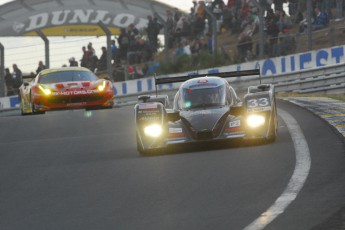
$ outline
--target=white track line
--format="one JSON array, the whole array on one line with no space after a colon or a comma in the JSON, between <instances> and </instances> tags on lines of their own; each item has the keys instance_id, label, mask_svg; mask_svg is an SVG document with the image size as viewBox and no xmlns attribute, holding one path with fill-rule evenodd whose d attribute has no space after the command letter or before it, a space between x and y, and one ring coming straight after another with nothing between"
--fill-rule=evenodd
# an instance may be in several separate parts
<instances>
[{"instance_id":1,"label":"white track line","mask_svg":"<svg viewBox=\"0 0 345 230\"><path fill-rule=\"evenodd\" d=\"M275 202L268 210L263 213L254 221L251 224L244 228L244 230L262 230L277 217L284 212L284 211L295 199L302 188L308 176L310 170L311 162L309 148L301 129L298 124L296 120L288 113L280 109L278 112L286 124L292 138L294 145L296 157L296 162L294 171L292 176L286 188L279 198Z\"/></svg>"}]
</instances>

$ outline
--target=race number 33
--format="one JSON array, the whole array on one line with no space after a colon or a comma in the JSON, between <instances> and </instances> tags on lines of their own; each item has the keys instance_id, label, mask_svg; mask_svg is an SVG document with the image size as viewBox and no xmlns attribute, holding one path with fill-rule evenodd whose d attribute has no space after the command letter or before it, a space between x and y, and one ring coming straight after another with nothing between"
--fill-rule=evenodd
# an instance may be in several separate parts
<instances>
[{"instance_id":1,"label":"race number 33","mask_svg":"<svg viewBox=\"0 0 345 230\"><path fill-rule=\"evenodd\" d=\"M263 107L270 106L270 103L269 98L268 98L264 97L266 98L255 98L247 101L247 103L248 107L252 108L259 107Z\"/></svg>"}]
</instances>

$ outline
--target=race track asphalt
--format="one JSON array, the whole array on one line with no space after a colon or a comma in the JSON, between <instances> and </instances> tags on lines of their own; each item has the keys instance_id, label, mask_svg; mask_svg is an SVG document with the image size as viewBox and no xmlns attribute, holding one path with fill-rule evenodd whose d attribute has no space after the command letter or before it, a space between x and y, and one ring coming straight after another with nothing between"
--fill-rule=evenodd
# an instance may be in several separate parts
<instances>
[{"instance_id":1,"label":"race track asphalt","mask_svg":"<svg viewBox=\"0 0 345 230\"><path fill-rule=\"evenodd\" d=\"M175 148L163 154L150 157L141 157L136 150L133 105L110 110L84 111L80 110L55 112L34 116L20 116L17 111L5 113L0 118L0 229L6 230L19 229L37 230L44 229L217 229L243 229L270 207L285 189L294 171L296 160L294 145L286 123L279 117L278 139L273 144L247 145L235 143L210 144ZM284 101L278 100L278 108L290 114L298 123L306 139L310 150L311 166L306 182L294 201L264 229L291 229L296 230L317 229L340 229L344 221L339 214L345 205L345 170L344 137L324 120L305 109Z\"/></svg>"}]
</instances>

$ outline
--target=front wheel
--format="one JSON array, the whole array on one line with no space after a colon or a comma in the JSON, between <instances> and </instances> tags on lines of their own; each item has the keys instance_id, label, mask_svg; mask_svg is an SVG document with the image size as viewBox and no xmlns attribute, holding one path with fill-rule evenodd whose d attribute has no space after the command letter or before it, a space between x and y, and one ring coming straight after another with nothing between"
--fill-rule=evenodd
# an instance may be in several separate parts
<instances>
[{"instance_id":1,"label":"front wheel","mask_svg":"<svg viewBox=\"0 0 345 230\"><path fill-rule=\"evenodd\" d=\"M146 156L151 155L150 152L151 154L151 150L144 150L144 149L138 134L136 134L136 138L137 150L141 156Z\"/></svg>"},{"instance_id":2,"label":"front wheel","mask_svg":"<svg viewBox=\"0 0 345 230\"><path fill-rule=\"evenodd\" d=\"M20 105L21 115L24 116L29 114L31 113L25 112L24 107L25 107L25 103L24 99L20 96L20 103L21 101Z\"/></svg>"},{"instance_id":3,"label":"front wheel","mask_svg":"<svg viewBox=\"0 0 345 230\"><path fill-rule=\"evenodd\" d=\"M136 138L137 150L141 156L147 156L158 155L162 154L164 149L165 149L165 147L163 148L148 149L144 149L138 134L136 134Z\"/></svg>"},{"instance_id":4,"label":"front wheel","mask_svg":"<svg viewBox=\"0 0 345 230\"><path fill-rule=\"evenodd\" d=\"M32 112L32 114L45 114L45 111L37 111L34 104L31 102Z\"/></svg>"}]
</instances>

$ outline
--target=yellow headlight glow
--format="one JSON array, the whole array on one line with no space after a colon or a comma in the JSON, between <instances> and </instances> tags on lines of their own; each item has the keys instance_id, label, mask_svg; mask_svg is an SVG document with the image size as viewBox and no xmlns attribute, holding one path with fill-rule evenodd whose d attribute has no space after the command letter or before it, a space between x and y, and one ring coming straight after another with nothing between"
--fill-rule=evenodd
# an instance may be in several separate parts
<instances>
[{"instance_id":1,"label":"yellow headlight glow","mask_svg":"<svg viewBox=\"0 0 345 230\"><path fill-rule=\"evenodd\" d=\"M152 125L147 126L144 128L144 132L146 136L155 137L159 137L162 133L162 129L161 125L156 124L152 124Z\"/></svg>"},{"instance_id":2,"label":"yellow headlight glow","mask_svg":"<svg viewBox=\"0 0 345 230\"><path fill-rule=\"evenodd\" d=\"M40 85L39 84L39 89L46 95L50 95L52 93L50 89L46 89L44 88Z\"/></svg>"},{"instance_id":3,"label":"yellow headlight glow","mask_svg":"<svg viewBox=\"0 0 345 230\"><path fill-rule=\"evenodd\" d=\"M260 115L252 114L254 115L250 115L247 119L247 123L249 127L250 126L252 128L256 128L265 124L265 117L261 115Z\"/></svg>"},{"instance_id":4,"label":"yellow headlight glow","mask_svg":"<svg viewBox=\"0 0 345 230\"><path fill-rule=\"evenodd\" d=\"M105 89L106 83L104 80L103 83L100 85L98 85L98 89L99 91L103 91Z\"/></svg>"}]
</instances>

